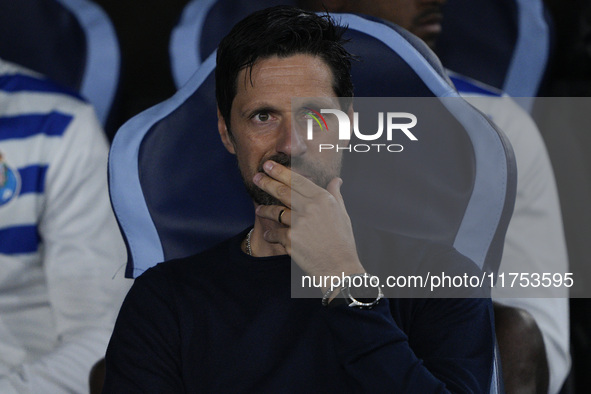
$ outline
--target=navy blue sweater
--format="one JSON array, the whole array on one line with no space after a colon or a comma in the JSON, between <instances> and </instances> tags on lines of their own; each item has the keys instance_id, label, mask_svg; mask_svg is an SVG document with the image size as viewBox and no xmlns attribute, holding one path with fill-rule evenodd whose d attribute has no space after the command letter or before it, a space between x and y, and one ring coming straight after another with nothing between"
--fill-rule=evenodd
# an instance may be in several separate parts
<instances>
[{"instance_id":1,"label":"navy blue sweater","mask_svg":"<svg viewBox=\"0 0 591 394\"><path fill-rule=\"evenodd\" d=\"M494 326L491 301L485 298L463 299L383 299L374 310L360 310L342 305L325 309L319 299L291 299L290 294L291 262L289 256L254 258L243 253L239 247L246 233L241 234L202 254L161 264L147 271L136 280L123 305L107 353L104 393L222 393L253 392L260 393L299 392L314 393L381 392L404 393L462 392L488 393L492 372ZM412 253L425 257L432 246L421 241L411 245L403 241L400 248L406 259ZM433 253L443 259L466 259L451 249L451 253Z\"/></svg>"}]
</instances>

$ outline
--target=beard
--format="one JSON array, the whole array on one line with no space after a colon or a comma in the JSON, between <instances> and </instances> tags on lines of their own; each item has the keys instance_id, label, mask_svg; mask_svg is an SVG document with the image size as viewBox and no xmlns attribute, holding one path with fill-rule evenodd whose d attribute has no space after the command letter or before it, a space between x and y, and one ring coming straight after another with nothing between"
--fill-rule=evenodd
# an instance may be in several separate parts
<instances>
[{"instance_id":1,"label":"beard","mask_svg":"<svg viewBox=\"0 0 591 394\"><path fill-rule=\"evenodd\" d=\"M317 185L325 189L329 182L340 174L341 164L340 160L327 168L319 168L299 157L293 158L285 154L275 154L260 161L257 171L266 174L262 166L266 161L271 160L293 170L293 171L304 175ZM254 202L259 205L273 205L286 206L282 202L257 186L251 181L255 174L244 174L243 166L238 163L240 171L246 190Z\"/></svg>"},{"instance_id":2,"label":"beard","mask_svg":"<svg viewBox=\"0 0 591 394\"><path fill-rule=\"evenodd\" d=\"M413 18L411 26L408 29L410 32L416 35L420 38L433 50L438 39L441 33L428 32L424 32L422 29L425 22L434 19L440 23L442 18L442 7L439 5L434 5L422 11L420 14Z\"/></svg>"}]
</instances>

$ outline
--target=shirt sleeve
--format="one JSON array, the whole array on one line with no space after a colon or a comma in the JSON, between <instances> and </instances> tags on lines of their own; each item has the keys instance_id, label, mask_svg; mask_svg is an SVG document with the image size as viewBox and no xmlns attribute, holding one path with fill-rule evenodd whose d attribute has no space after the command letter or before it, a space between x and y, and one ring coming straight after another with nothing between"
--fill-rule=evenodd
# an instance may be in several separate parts
<instances>
[{"instance_id":1,"label":"shirt sleeve","mask_svg":"<svg viewBox=\"0 0 591 394\"><path fill-rule=\"evenodd\" d=\"M54 349L42 357L22 364L0 379L0 391L4 393L17 392L87 392L89 372L94 363L103 357L119 307L132 281L123 278L123 266L126 260L125 247L110 205L107 184L107 166L108 144L91 106L72 100L66 100L67 111L74 115L64 134L62 142L49 167L45 186L46 200L39 226L43 252L43 264L52 318L58 335L58 342Z\"/></svg>"},{"instance_id":2,"label":"shirt sleeve","mask_svg":"<svg viewBox=\"0 0 591 394\"><path fill-rule=\"evenodd\" d=\"M336 351L341 364L361 392L389 393L393 392L458 393L488 392L492 378L494 343L492 304L489 299L466 299L381 300L379 305L371 310L361 310L342 305L327 309L325 315L327 323L333 335ZM407 329L409 336L398 325L391 314L390 303L397 304L396 313L408 313L409 323Z\"/></svg>"}]
</instances>

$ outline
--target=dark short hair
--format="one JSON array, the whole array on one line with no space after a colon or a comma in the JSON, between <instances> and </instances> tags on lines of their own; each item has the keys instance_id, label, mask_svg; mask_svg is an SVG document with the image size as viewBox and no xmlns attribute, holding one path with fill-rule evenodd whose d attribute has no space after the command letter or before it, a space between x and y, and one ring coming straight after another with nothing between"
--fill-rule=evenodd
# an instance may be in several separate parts
<instances>
[{"instance_id":1,"label":"dark short hair","mask_svg":"<svg viewBox=\"0 0 591 394\"><path fill-rule=\"evenodd\" d=\"M342 36L346 28L336 25L328 14L320 15L289 6L278 6L256 12L239 22L221 42L218 48L216 72L216 97L219 109L229 129L232 103L237 92L237 76L242 69L251 68L257 60L276 56L282 58L298 54L308 54L320 57L331 69L333 76L333 89L337 97L351 98L353 94L353 86L350 73L352 55L344 49ZM350 99L340 103L342 108L349 108Z\"/></svg>"}]
</instances>

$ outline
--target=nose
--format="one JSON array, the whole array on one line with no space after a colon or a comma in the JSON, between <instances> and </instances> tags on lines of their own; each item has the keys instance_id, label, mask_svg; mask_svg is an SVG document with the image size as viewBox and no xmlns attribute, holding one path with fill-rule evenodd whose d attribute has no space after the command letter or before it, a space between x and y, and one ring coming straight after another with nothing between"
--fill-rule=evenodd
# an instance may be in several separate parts
<instances>
[{"instance_id":1,"label":"nose","mask_svg":"<svg viewBox=\"0 0 591 394\"><path fill-rule=\"evenodd\" d=\"M279 135L277 141L276 151L280 153L283 153L292 157L302 156L307 150L307 146L304 134L289 119L282 123L278 131Z\"/></svg>"}]
</instances>

